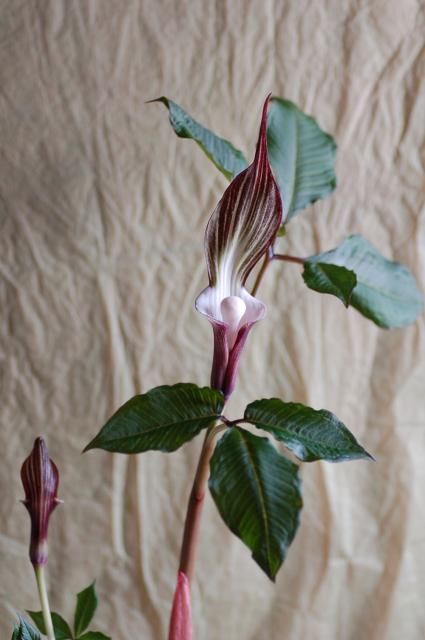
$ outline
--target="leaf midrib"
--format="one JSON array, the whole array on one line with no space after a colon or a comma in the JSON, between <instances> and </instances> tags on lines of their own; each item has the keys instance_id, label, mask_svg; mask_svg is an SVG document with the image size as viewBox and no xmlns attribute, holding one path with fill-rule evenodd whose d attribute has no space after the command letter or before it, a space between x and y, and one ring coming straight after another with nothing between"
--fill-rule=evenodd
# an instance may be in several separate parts
<instances>
[{"instance_id":1,"label":"leaf midrib","mask_svg":"<svg viewBox=\"0 0 425 640\"><path fill-rule=\"evenodd\" d=\"M287 213L288 218L291 215L294 201L295 191L295 187L297 183L297 175L299 163L299 143L298 126L299 128L298 118L296 113L294 113L295 125L295 150L294 157L295 159L293 164L295 168L293 172L291 183L291 198Z\"/></svg>"},{"instance_id":2,"label":"leaf midrib","mask_svg":"<svg viewBox=\"0 0 425 640\"><path fill-rule=\"evenodd\" d=\"M138 432L116 438L112 438L108 439L108 442L115 442L125 440L129 438L140 437L147 434L161 430L171 428L183 423L193 422L207 420L214 420L218 419L220 414L214 414L210 416L206 416L191 418L159 425L155 427L147 429L142 432Z\"/></svg>"},{"instance_id":3,"label":"leaf midrib","mask_svg":"<svg viewBox=\"0 0 425 640\"><path fill-rule=\"evenodd\" d=\"M253 472L258 485L259 489L260 506L263 518L264 523L265 535L266 539L267 559L270 571L272 567L270 556L270 534L268 522L267 517L267 513L266 509L265 498L260 479L256 470L253 458L248 445L244 438L243 432L239 431L241 438L241 440L245 448L250 462L252 466Z\"/></svg>"},{"instance_id":4,"label":"leaf midrib","mask_svg":"<svg viewBox=\"0 0 425 640\"><path fill-rule=\"evenodd\" d=\"M404 296L401 294L397 294L373 285L367 278L363 278L362 273L356 270L356 266L347 266L347 264L340 264L334 261L325 261L319 259L311 262L318 265L325 264L346 269L353 272L357 278L357 282L353 290L353 294L362 295L356 290L359 286L363 286L368 289L377 293L384 298L400 302L407 302L412 304L420 302L418 297Z\"/></svg>"},{"instance_id":5,"label":"leaf midrib","mask_svg":"<svg viewBox=\"0 0 425 640\"><path fill-rule=\"evenodd\" d=\"M75 635L79 636L85 631L93 618L94 613L97 607L97 598L92 598L90 593L90 601L87 597L87 601L83 603L80 611L78 611L79 617L75 621L74 627ZM93 612L90 618L90 608L92 608ZM89 617L88 621L86 622L87 617ZM88 616L86 615L89 611ZM94 607L92 606L94 602Z\"/></svg>"},{"instance_id":6,"label":"leaf midrib","mask_svg":"<svg viewBox=\"0 0 425 640\"><path fill-rule=\"evenodd\" d=\"M339 447L336 445L324 443L317 443L313 438L309 438L305 436L299 434L293 431L290 431L286 428L278 427L257 421L255 423L256 427L263 430L267 432L271 432L275 434L277 432L288 440L295 440L297 437L301 444L305 444L309 446L318 444L319 447L323 447L332 452L338 453ZM350 444L353 445L354 444L350 440ZM286 442L283 439L282 442Z\"/></svg>"},{"instance_id":7,"label":"leaf midrib","mask_svg":"<svg viewBox=\"0 0 425 640\"><path fill-rule=\"evenodd\" d=\"M400 295L392 294L388 292L388 293L384 290L370 284L367 280L363 280L359 278L356 287L354 287L353 293L356 294L356 288L360 285L362 285L369 289L376 292L382 296L382 297L401 302L417 303L419 298L403 297Z\"/></svg>"}]
</instances>

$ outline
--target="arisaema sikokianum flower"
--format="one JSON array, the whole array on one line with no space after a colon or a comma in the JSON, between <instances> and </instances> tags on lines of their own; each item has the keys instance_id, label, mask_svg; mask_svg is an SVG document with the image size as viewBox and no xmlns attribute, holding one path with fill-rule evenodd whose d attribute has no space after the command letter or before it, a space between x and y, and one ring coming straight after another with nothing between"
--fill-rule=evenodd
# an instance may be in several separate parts
<instances>
[{"instance_id":1,"label":"arisaema sikokianum flower","mask_svg":"<svg viewBox=\"0 0 425 640\"><path fill-rule=\"evenodd\" d=\"M227 399L234 389L239 360L250 329L265 315L265 305L249 293L245 286L248 276L261 258L273 243L282 221L282 204L279 191L269 163L267 149L267 113L270 96L266 99L263 109L259 136L254 160L252 164L233 179L213 213L207 225L205 236L205 251L209 280L209 286L201 292L196 301L196 309L208 318L213 328L214 350L211 378L211 386L222 391Z\"/></svg>"}]
</instances>

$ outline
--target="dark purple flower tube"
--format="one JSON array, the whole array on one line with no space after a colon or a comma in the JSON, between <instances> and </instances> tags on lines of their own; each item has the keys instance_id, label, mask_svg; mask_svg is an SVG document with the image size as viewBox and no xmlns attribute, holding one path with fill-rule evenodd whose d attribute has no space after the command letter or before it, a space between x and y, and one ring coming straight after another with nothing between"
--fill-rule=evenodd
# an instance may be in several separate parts
<instances>
[{"instance_id":1,"label":"dark purple flower tube","mask_svg":"<svg viewBox=\"0 0 425 640\"><path fill-rule=\"evenodd\" d=\"M24 462L21 469L21 477L25 493L25 499L23 503L26 507L30 515L31 521L30 559L34 567L44 566L47 562L48 554L48 546L47 542L49 521L51 513L60 502L57 497L59 481L59 475L56 465L49 457L47 448L43 439L39 437L35 441L33 449L30 455Z\"/></svg>"}]
</instances>

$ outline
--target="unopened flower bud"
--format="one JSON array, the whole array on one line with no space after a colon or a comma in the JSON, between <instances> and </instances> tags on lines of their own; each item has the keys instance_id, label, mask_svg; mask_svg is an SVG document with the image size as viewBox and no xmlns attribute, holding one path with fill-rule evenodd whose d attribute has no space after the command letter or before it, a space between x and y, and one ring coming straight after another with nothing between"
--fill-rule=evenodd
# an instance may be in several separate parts
<instances>
[{"instance_id":1,"label":"unopened flower bud","mask_svg":"<svg viewBox=\"0 0 425 640\"><path fill-rule=\"evenodd\" d=\"M174 595L170 623L169 635L168 640L192 640L192 618L189 581L185 573L180 570L178 574L176 590Z\"/></svg>"},{"instance_id":2,"label":"unopened flower bud","mask_svg":"<svg viewBox=\"0 0 425 640\"><path fill-rule=\"evenodd\" d=\"M21 477L25 493L25 499L23 503L26 507L30 515L31 521L30 559L35 568L47 564L48 550L47 540L49 520L51 513L60 502L57 497L57 493L59 482L59 475L56 465L49 457L46 445L42 438L37 438L30 456L24 462L21 469Z\"/></svg>"}]
</instances>

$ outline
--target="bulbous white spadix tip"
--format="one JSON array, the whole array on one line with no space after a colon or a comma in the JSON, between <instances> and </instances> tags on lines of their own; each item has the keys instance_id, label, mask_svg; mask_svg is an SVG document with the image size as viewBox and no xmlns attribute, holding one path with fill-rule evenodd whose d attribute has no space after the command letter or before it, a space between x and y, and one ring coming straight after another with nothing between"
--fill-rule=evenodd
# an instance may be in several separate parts
<instances>
[{"instance_id":1,"label":"bulbous white spadix tip","mask_svg":"<svg viewBox=\"0 0 425 640\"><path fill-rule=\"evenodd\" d=\"M246 304L240 297L236 296L230 296L225 298L221 301L220 308L222 316L223 321L227 323L231 328L235 329L238 327L241 320L246 310Z\"/></svg>"}]
</instances>

